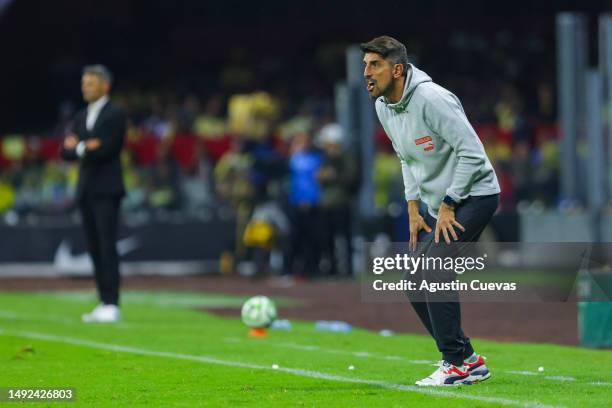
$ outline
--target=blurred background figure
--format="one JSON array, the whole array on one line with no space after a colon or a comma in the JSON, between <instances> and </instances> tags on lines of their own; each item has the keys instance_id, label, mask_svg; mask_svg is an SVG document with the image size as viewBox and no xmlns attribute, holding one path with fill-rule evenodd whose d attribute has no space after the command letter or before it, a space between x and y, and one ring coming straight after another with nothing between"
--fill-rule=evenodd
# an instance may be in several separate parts
<instances>
[{"instance_id":1,"label":"blurred background figure","mask_svg":"<svg viewBox=\"0 0 612 408\"><path fill-rule=\"evenodd\" d=\"M255 208L250 220L245 229L243 237L244 243L250 252L251 258L254 264L255 269L254 273L258 277L269 276L267 275L282 273L283 261L283 253L286 253L290 244L289 235L291 228L288 217L278 203L274 201L269 201L260 204ZM272 281L281 285L291 283L291 278L288 276Z\"/></svg>"},{"instance_id":2,"label":"blurred background figure","mask_svg":"<svg viewBox=\"0 0 612 408\"><path fill-rule=\"evenodd\" d=\"M180 208L181 199L179 181L179 164L172 155L170 151L170 146L167 142L162 144L156 154L156 159L152 168L151 173L149 189L149 202L152 209L159 212L166 212Z\"/></svg>"},{"instance_id":3,"label":"blurred background figure","mask_svg":"<svg viewBox=\"0 0 612 408\"><path fill-rule=\"evenodd\" d=\"M83 98L89 105L77 114L72 125L72 131L64 140L62 155L66 160L78 160L80 164L76 195L87 243L88 251L92 260L98 293L101 303L91 313L83 315L84 322L116 322L120 319L119 304L119 292L120 278L117 248L120 202L125 192L120 155L123 146L127 123L124 112L110 101L109 94L113 78L109 70L100 64L84 67L81 85Z\"/></svg>"},{"instance_id":4,"label":"blurred background figure","mask_svg":"<svg viewBox=\"0 0 612 408\"><path fill-rule=\"evenodd\" d=\"M227 248L226 257L231 260L226 262L228 269L223 271L227 273L234 272L234 263L246 259L247 251L243 238L247 226L253 209L254 201L254 188L250 178L250 169L252 165L252 160L243 141L237 138L233 142L231 148L219 161L214 169L215 183L217 193L221 199L230 205L235 218L235 235L232 248Z\"/></svg>"},{"instance_id":5,"label":"blurred background figure","mask_svg":"<svg viewBox=\"0 0 612 408\"><path fill-rule=\"evenodd\" d=\"M310 133L300 132L294 136L291 142L289 161L290 180L289 203L290 220L291 224L290 243L284 265L284 275L289 276L295 272L303 277L313 277L319 274L319 266L321 251L320 237L321 217L320 205L321 197L321 191L317 176L322 163L322 155L313 145Z\"/></svg>"},{"instance_id":6,"label":"blurred background figure","mask_svg":"<svg viewBox=\"0 0 612 408\"><path fill-rule=\"evenodd\" d=\"M341 272L345 275L351 276L353 272L352 261L352 236L353 210L351 204L359 187L358 157L346 147L347 142L342 127L336 123L330 123L322 127L316 140L322 151L322 164L317 173L317 179L320 183L321 195L320 205L321 209L321 217L322 251L323 257L321 267L326 274L335 275Z\"/></svg>"}]
</instances>

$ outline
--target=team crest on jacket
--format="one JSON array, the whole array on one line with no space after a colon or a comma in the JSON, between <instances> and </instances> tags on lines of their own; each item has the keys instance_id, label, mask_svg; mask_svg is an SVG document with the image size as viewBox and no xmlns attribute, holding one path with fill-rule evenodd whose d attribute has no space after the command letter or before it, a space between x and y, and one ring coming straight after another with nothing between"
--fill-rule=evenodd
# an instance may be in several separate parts
<instances>
[{"instance_id":1,"label":"team crest on jacket","mask_svg":"<svg viewBox=\"0 0 612 408\"><path fill-rule=\"evenodd\" d=\"M433 140L431 136L425 136L415 140L415 144L418 146L423 144L427 144L426 145L423 150L426 152L432 151L435 147L436 146L432 143L432 139Z\"/></svg>"}]
</instances>

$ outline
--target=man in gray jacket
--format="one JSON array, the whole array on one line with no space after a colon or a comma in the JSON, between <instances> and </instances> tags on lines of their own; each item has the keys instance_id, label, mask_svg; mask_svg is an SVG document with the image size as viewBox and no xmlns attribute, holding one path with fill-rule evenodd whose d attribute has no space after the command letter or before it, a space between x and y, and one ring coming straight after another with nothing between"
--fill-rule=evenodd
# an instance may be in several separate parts
<instances>
[{"instance_id":1,"label":"man in gray jacket","mask_svg":"<svg viewBox=\"0 0 612 408\"><path fill-rule=\"evenodd\" d=\"M478 137L466 117L458 98L446 89L434 83L428 75L409 63L405 46L394 38L383 36L361 45L364 56L364 75L368 92L374 98L377 115L400 160L408 205L410 232L410 249L416 252L417 247L428 257L447 256L452 252L439 243L441 237L448 244L452 242L476 242L498 207L500 188L492 166ZM487 379L490 375L483 358L475 353L468 338L462 331L459 298L457 293L451 291L450 296L440 299L425 293L423 298L411 298L411 303L422 322L435 340L444 360L432 375L415 383L424 386L437 386L473 383ZM457 276L445 276L439 271L418 271L422 279L438 279L449 281ZM428 208L422 216L419 209L421 200Z\"/></svg>"}]
</instances>

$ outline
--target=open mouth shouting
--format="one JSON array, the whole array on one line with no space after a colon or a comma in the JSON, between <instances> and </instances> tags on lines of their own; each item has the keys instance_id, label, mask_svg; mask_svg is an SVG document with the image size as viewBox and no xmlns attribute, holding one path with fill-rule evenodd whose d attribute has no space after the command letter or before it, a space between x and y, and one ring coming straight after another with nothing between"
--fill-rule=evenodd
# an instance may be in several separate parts
<instances>
[{"instance_id":1,"label":"open mouth shouting","mask_svg":"<svg viewBox=\"0 0 612 408\"><path fill-rule=\"evenodd\" d=\"M367 81L366 79L367 91L370 93L372 93L376 84L375 80L369 79Z\"/></svg>"}]
</instances>

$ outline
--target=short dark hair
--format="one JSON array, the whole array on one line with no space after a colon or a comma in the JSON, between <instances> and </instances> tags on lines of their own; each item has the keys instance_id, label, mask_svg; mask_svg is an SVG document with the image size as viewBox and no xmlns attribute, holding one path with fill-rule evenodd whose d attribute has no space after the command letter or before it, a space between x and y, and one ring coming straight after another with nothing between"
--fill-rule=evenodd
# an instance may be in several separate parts
<instances>
[{"instance_id":1,"label":"short dark hair","mask_svg":"<svg viewBox=\"0 0 612 408\"><path fill-rule=\"evenodd\" d=\"M99 64L93 65L88 65L83 68L83 75L88 74L95 75L106 81L112 85L113 80L113 76L110 70L106 66Z\"/></svg>"},{"instance_id":2,"label":"short dark hair","mask_svg":"<svg viewBox=\"0 0 612 408\"><path fill-rule=\"evenodd\" d=\"M402 64L404 68L404 75L407 75L408 61L408 57L406 47L398 40L389 36L379 36L366 43L362 43L360 47L363 53L376 53L380 55L385 59L389 61L393 64Z\"/></svg>"}]
</instances>

